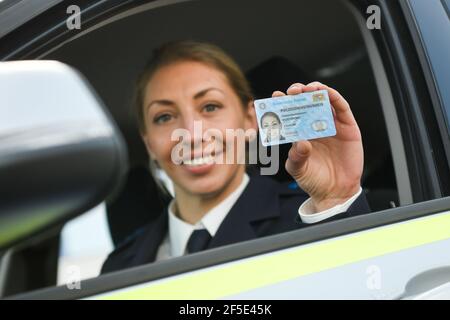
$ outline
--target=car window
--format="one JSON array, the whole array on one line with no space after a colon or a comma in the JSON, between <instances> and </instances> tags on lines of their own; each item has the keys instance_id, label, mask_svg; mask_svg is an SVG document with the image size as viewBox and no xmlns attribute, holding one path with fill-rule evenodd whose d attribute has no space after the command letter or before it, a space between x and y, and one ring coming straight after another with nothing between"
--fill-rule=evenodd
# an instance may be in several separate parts
<instances>
[{"instance_id":1,"label":"car window","mask_svg":"<svg viewBox=\"0 0 450 320\"><path fill-rule=\"evenodd\" d=\"M270 1L258 3L259 18L249 24L247 17L254 14L252 2L194 1L149 10L145 10L97 29L49 54L46 58L61 60L79 69L91 82L103 99L121 128L130 149L131 165L127 185L114 201L109 203L107 209L111 217L113 240L117 245L144 225L155 220L161 208L160 199L153 185L158 183L149 174L148 156L136 128L136 123L130 115L134 78L154 48L160 44L174 39L193 38L208 40L220 45L236 59L250 81L256 98L266 98L275 90L286 90L289 81L295 79L307 83L316 79L335 87L348 99L362 132L365 152L365 165L362 185L373 211L381 210L400 205L389 139L372 68L366 47L358 25L347 7L339 3L326 2L327 11L321 10L322 3L307 1L284 1L282 5L289 9L274 15ZM283 166L289 149L286 144L280 148L280 170L272 178L288 185L293 181ZM137 33L143 28L151 30L164 25L166 31L140 38L128 36ZM322 21L313 35L303 31L316 21ZM192 23L191 16L203 16L202 23ZM234 15L234 22L231 26L226 17ZM215 16L210 13L221 11L221 16ZM115 70L116 76L112 77L109 70ZM176 25L167 23L176 20ZM89 47L89 55L84 49ZM128 224L127 231L122 229Z\"/></svg>"},{"instance_id":2,"label":"car window","mask_svg":"<svg viewBox=\"0 0 450 320\"><path fill-rule=\"evenodd\" d=\"M410 163L404 149L406 143L400 125L401 115L397 114L397 100L390 87L386 58L378 53L377 44L366 36L376 31L367 28L367 15L355 19L354 14L346 4L334 1L311 1L283 0L278 5L284 9L274 13L272 1L211 1L199 0L182 2L164 6L143 5L92 28L81 30L80 36L51 49L39 58L59 60L76 68L87 78L112 114L127 142L130 160L130 168L124 184L117 193L98 207L71 221L62 229L58 262L58 284L62 285L71 281L75 273L80 280L98 276L106 257L116 249L125 248L164 213L174 194L173 183L166 173L157 168L157 175L151 176L148 152L140 134L132 108L135 80L153 50L169 40L195 39L214 43L225 49L237 61L251 85L255 98L267 98L275 90L285 90L296 79L300 82L320 81L338 89L348 100L361 131L364 147L364 167L361 186L373 213L414 203L412 182L409 178ZM287 195L297 190L295 183L283 166L290 149L285 145L280 148L279 170L269 178L285 186ZM258 163L247 172L257 172L266 165ZM160 239L164 239L159 248L167 244L167 229ZM254 18L256 5L259 17ZM265 224L256 222L263 230ZM169 192L161 192L161 185Z\"/></svg>"}]
</instances>

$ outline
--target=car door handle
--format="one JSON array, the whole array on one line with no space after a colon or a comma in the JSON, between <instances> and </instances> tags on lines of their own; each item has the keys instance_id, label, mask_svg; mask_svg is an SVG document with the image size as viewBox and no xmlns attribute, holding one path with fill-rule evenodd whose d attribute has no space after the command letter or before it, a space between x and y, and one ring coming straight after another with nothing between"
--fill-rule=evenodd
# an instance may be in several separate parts
<instances>
[{"instance_id":1,"label":"car door handle","mask_svg":"<svg viewBox=\"0 0 450 320\"><path fill-rule=\"evenodd\" d=\"M450 299L450 266L446 267L441 267L428 270L417 275L410 279L406 285L404 291L397 299L411 300L416 299Z\"/></svg>"}]
</instances>

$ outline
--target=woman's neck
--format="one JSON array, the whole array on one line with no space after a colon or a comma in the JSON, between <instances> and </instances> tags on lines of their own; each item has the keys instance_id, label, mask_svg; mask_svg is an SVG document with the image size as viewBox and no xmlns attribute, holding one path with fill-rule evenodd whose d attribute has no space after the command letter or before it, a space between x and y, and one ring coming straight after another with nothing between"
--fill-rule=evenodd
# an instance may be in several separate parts
<instances>
[{"instance_id":1,"label":"woman's neck","mask_svg":"<svg viewBox=\"0 0 450 320\"><path fill-rule=\"evenodd\" d=\"M175 202L174 200L175 207L174 209L175 213L179 218L188 223L194 225L203 218L203 216L213 208L219 204L238 188L242 181L245 171L245 166L239 169L231 180L226 184L224 188L215 194L205 195L198 195L189 193L182 189L175 186Z\"/></svg>"}]
</instances>

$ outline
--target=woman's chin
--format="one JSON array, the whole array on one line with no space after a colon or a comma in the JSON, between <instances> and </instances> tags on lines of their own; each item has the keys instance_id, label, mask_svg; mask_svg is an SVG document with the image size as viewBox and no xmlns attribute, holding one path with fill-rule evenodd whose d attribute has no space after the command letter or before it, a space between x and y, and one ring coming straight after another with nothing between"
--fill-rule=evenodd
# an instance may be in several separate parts
<instances>
[{"instance_id":1,"label":"woman's chin","mask_svg":"<svg viewBox=\"0 0 450 320\"><path fill-rule=\"evenodd\" d=\"M193 194L202 195L213 195L219 193L223 188L228 175L226 171L231 168L226 168L222 165L214 164L210 164L208 165L203 165L194 167L189 167L182 165L180 169L182 170L183 182L180 184L184 185L184 189Z\"/></svg>"},{"instance_id":2,"label":"woman's chin","mask_svg":"<svg viewBox=\"0 0 450 320\"><path fill-rule=\"evenodd\" d=\"M202 179L202 181L194 181L190 183L186 183L185 188L190 194L201 196L213 196L221 192L223 186L218 184L217 181L211 181L206 179Z\"/></svg>"}]
</instances>

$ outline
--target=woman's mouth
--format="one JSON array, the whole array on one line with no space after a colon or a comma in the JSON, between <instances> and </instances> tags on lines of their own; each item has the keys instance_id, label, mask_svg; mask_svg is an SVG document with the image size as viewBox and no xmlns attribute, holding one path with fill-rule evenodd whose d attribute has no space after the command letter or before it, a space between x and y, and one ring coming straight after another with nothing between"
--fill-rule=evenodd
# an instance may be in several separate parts
<instances>
[{"instance_id":1,"label":"woman's mouth","mask_svg":"<svg viewBox=\"0 0 450 320\"><path fill-rule=\"evenodd\" d=\"M211 155L208 156L195 158L193 159L187 159L183 160L183 165L191 166L194 167L198 166L207 165L214 163L214 157Z\"/></svg>"},{"instance_id":2,"label":"woman's mouth","mask_svg":"<svg viewBox=\"0 0 450 320\"><path fill-rule=\"evenodd\" d=\"M217 156L209 155L207 156L203 156L197 157L190 159L184 159L182 163L182 167L188 171L189 173L197 175L205 174L211 171L215 164L215 157Z\"/></svg>"}]
</instances>

